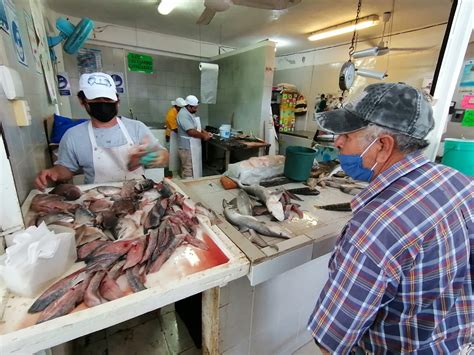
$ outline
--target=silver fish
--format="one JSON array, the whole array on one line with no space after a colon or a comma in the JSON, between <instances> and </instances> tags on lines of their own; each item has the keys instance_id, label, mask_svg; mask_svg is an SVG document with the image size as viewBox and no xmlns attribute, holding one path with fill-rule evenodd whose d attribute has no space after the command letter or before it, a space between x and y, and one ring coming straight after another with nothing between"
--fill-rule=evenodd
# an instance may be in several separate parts
<instances>
[{"instance_id":1,"label":"silver fish","mask_svg":"<svg viewBox=\"0 0 474 355\"><path fill-rule=\"evenodd\" d=\"M248 216L238 213L236 209L229 205L227 201L223 200L224 215L229 222L243 230L250 229L254 230L259 233L267 236L287 239L292 238L286 234L282 232L277 231L269 226L261 222L253 216Z\"/></svg>"},{"instance_id":2,"label":"silver fish","mask_svg":"<svg viewBox=\"0 0 474 355\"><path fill-rule=\"evenodd\" d=\"M132 218L124 217L119 219L117 224L113 229L113 234L115 238L119 240L124 239L128 239L134 236L138 229L138 227Z\"/></svg>"},{"instance_id":3,"label":"silver fish","mask_svg":"<svg viewBox=\"0 0 474 355\"><path fill-rule=\"evenodd\" d=\"M252 185L248 186L241 184L238 180L239 187L265 204L267 208L274 217L279 221L283 221L285 217L282 203L279 201L281 197L281 192L277 192L273 193L267 189L261 186L257 185Z\"/></svg>"},{"instance_id":4,"label":"silver fish","mask_svg":"<svg viewBox=\"0 0 474 355\"><path fill-rule=\"evenodd\" d=\"M99 186L95 188L98 190L97 191L105 196L121 195L120 194L123 188L112 186Z\"/></svg>"},{"instance_id":5,"label":"silver fish","mask_svg":"<svg viewBox=\"0 0 474 355\"><path fill-rule=\"evenodd\" d=\"M237 210L240 214L248 216L252 216L254 211L253 205L248 194L244 190L240 190L236 198L235 199L235 203ZM252 242L262 248L270 245L264 241L253 229L249 229L250 238L248 239ZM262 206L265 210L266 210L266 207ZM277 250L279 248L275 247Z\"/></svg>"},{"instance_id":6,"label":"silver fish","mask_svg":"<svg viewBox=\"0 0 474 355\"><path fill-rule=\"evenodd\" d=\"M90 242L99 239L103 240L107 240L108 238L101 229L91 226L85 225L81 225L80 227L76 229L75 233L76 245L79 246Z\"/></svg>"},{"instance_id":7,"label":"silver fish","mask_svg":"<svg viewBox=\"0 0 474 355\"><path fill-rule=\"evenodd\" d=\"M54 212L52 212L45 215L38 217L38 219L35 225L39 225L44 222L47 225L54 224L58 222L71 223L75 222L74 221L74 217L72 214L68 213Z\"/></svg>"},{"instance_id":8,"label":"silver fish","mask_svg":"<svg viewBox=\"0 0 474 355\"><path fill-rule=\"evenodd\" d=\"M81 206L81 207L77 208L75 212L75 222L76 226L86 225L89 226L93 226L95 223L95 214L89 210Z\"/></svg>"},{"instance_id":9,"label":"silver fish","mask_svg":"<svg viewBox=\"0 0 474 355\"><path fill-rule=\"evenodd\" d=\"M236 198L236 205L237 209L240 214L245 215L251 216L252 214L252 208L253 206L249 196L245 190L240 190Z\"/></svg>"}]
</instances>

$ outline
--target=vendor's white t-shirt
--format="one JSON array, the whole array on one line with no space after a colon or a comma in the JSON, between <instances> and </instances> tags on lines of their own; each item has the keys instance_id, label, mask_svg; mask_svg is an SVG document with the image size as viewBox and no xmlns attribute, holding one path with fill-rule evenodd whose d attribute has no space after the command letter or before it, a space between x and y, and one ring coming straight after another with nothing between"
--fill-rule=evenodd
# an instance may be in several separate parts
<instances>
[{"instance_id":1,"label":"vendor's white t-shirt","mask_svg":"<svg viewBox=\"0 0 474 355\"><path fill-rule=\"evenodd\" d=\"M95 174L93 164L92 147L88 132L88 127L89 121L87 121L71 128L65 133L60 142L59 148L58 159L54 165L61 165L67 168L73 172L78 172L82 167L85 177L85 184L89 184L93 183ZM92 127L98 146L109 148L125 145L127 141L118 124L109 128L98 128ZM132 120L124 117L120 117L131 138L136 145L142 142L144 137L148 134L151 144L157 144L161 146L160 143L153 135L148 127L140 121Z\"/></svg>"}]
</instances>

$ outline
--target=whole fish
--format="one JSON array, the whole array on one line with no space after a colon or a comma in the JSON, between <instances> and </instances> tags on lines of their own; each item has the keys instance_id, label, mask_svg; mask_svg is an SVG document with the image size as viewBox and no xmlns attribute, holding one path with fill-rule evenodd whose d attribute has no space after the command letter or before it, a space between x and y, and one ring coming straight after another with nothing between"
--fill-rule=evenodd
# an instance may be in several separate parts
<instances>
[{"instance_id":1,"label":"whole fish","mask_svg":"<svg viewBox=\"0 0 474 355\"><path fill-rule=\"evenodd\" d=\"M186 234L185 237L185 241L191 245L200 249L204 250L208 250L209 248L209 246L203 241L189 234Z\"/></svg>"},{"instance_id":2,"label":"whole fish","mask_svg":"<svg viewBox=\"0 0 474 355\"><path fill-rule=\"evenodd\" d=\"M79 283L73 286L66 291L62 296L57 299L46 308L41 314L37 322L37 324L59 317L67 314L71 312L78 304L82 302L84 296L85 290L88 284L88 280L84 280Z\"/></svg>"},{"instance_id":3,"label":"whole fish","mask_svg":"<svg viewBox=\"0 0 474 355\"><path fill-rule=\"evenodd\" d=\"M95 222L95 217L96 217L94 213L84 207L81 206L75 210L75 225L78 226L84 225L89 226L94 226Z\"/></svg>"},{"instance_id":4,"label":"whole fish","mask_svg":"<svg viewBox=\"0 0 474 355\"><path fill-rule=\"evenodd\" d=\"M124 217L119 219L117 224L116 225L112 230L114 237L118 240L133 238L138 230L138 227L134 220L130 218L126 217Z\"/></svg>"},{"instance_id":5,"label":"whole fish","mask_svg":"<svg viewBox=\"0 0 474 355\"><path fill-rule=\"evenodd\" d=\"M238 182L240 188L247 192L249 194L255 197L263 203L274 217L279 221L284 221L284 215L283 206L280 201L281 196L282 192L275 192L273 193L261 186L257 185L253 185L247 186L242 184Z\"/></svg>"},{"instance_id":6,"label":"whole fish","mask_svg":"<svg viewBox=\"0 0 474 355\"><path fill-rule=\"evenodd\" d=\"M140 277L139 269L140 267L141 266L137 265L132 268L126 270L126 277L129 284L133 292L138 292L146 289L146 288L143 281L141 275Z\"/></svg>"},{"instance_id":7,"label":"whole fish","mask_svg":"<svg viewBox=\"0 0 474 355\"><path fill-rule=\"evenodd\" d=\"M96 187L96 189L97 191L105 196L109 196L120 195L122 189L120 187L110 186L100 186Z\"/></svg>"},{"instance_id":8,"label":"whole fish","mask_svg":"<svg viewBox=\"0 0 474 355\"><path fill-rule=\"evenodd\" d=\"M92 201L89 206L89 210L92 212L96 213L100 212L107 211L110 209L113 203L107 199L97 199L99 200Z\"/></svg>"},{"instance_id":9,"label":"whole fish","mask_svg":"<svg viewBox=\"0 0 474 355\"><path fill-rule=\"evenodd\" d=\"M62 196L68 201L77 200L82 194L81 190L75 185L71 184L60 184L53 188L50 192L50 194L54 194Z\"/></svg>"},{"instance_id":10,"label":"whole fish","mask_svg":"<svg viewBox=\"0 0 474 355\"><path fill-rule=\"evenodd\" d=\"M238 213L236 209L229 205L227 201L223 200L224 215L229 222L238 227L242 230L252 229L260 234L272 237L282 238L287 239L292 238L286 234L282 232L277 231L272 228L261 222L253 216L248 216Z\"/></svg>"},{"instance_id":11,"label":"whole fish","mask_svg":"<svg viewBox=\"0 0 474 355\"><path fill-rule=\"evenodd\" d=\"M82 268L59 280L52 285L32 304L28 310L28 313L36 313L44 310L52 303L64 295L72 287L76 285L86 279L87 274L85 268Z\"/></svg>"},{"instance_id":12,"label":"whole fish","mask_svg":"<svg viewBox=\"0 0 474 355\"><path fill-rule=\"evenodd\" d=\"M235 199L235 203L231 205L235 207L240 214L250 216L254 215L255 209L257 207L264 209L268 214L269 212L265 206L257 206L253 207L253 205L248 194L244 190L240 190L236 198ZM252 242L262 248L269 246L253 229L249 229L250 238L248 239Z\"/></svg>"},{"instance_id":13,"label":"whole fish","mask_svg":"<svg viewBox=\"0 0 474 355\"><path fill-rule=\"evenodd\" d=\"M171 256L177 248L181 245L185 238L185 236L181 234L179 235L174 236L174 238L161 253L154 262L150 265L148 273L152 273L157 272L162 266Z\"/></svg>"},{"instance_id":14,"label":"whole fish","mask_svg":"<svg viewBox=\"0 0 474 355\"><path fill-rule=\"evenodd\" d=\"M239 213L243 215L247 215L251 216L252 214L252 210L253 206L249 196L245 190L240 190L235 200L236 200L236 206Z\"/></svg>"},{"instance_id":15,"label":"whole fish","mask_svg":"<svg viewBox=\"0 0 474 355\"><path fill-rule=\"evenodd\" d=\"M126 262L126 260L120 260L113 265L108 272L108 276L115 280L116 279L122 274L123 269L122 269Z\"/></svg>"},{"instance_id":16,"label":"whole fish","mask_svg":"<svg viewBox=\"0 0 474 355\"><path fill-rule=\"evenodd\" d=\"M152 229L158 227L162 218L165 214L168 206L168 199L164 198L157 201L146 217L143 225L144 231L146 234L149 229Z\"/></svg>"},{"instance_id":17,"label":"whole fish","mask_svg":"<svg viewBox=\"0 0 474 355\"><path fill-rule=\"evenodd\" d=\"M98 291L100 284L106 273L105 271L97 271L92 277L87 287L83 298L84 302L87 307L93 307L99 305L103 303L103 299L99 296Z\"/></svg>"},{"instance_id":18,"label":"whole fish","mask_svg":"<svg viewBox=\"0 0 474 355\"><path fill-rule=\"evenodd\" d=\"M75 230L75 235L76 243L77 247L85 244L99 239L103 240L107 240L108 238L107 236L101 229L94 227L86 225L81 225L80 227Z\"/></svg>"},{"instance_id":19,"label":"whole fish","mask_svg":"<svg viewBox=\"0 0 474 355\"><path fill-rule=\"evenodd\" d=\"M125 265L123 266L123 270L133 267L139 263L141 263L140 262L144 255L145 248L146 238L138 238L133 241L133 242L131 247L127 254L126 261Z\"/></svg>"},{"instance_id":20,"label":"whole fish","mask_svg":"<svg viewBox=\"0 0 474 355\"><path fill-rule=\"evenodd\" d=\"M92 257L86 260L87 264L86 268L88 272L93 273L99 271L103 271L107 270L121 258L125 254L119 253L111 253L107 254L103 254Z\"/></svg>"},{"instance_id":21,"label":"whole fish","mask_svg":"<svg viewBox=\"0 0 474 355\"><path fill-rule=\"evenodd\" d=\"M96 222L105 230L113 230L116 226L118 222L118 218L113 211L109 210L108 211L104 211L99 213L96 219Z\"/></svg>"},{"instance_id":22,"label":"whole fish","mask_svg":"<svg viewBox=\"0 0 474 355\"><path fill-rule=\"evenodd\" d=\"M55 224L58 222L66 223L71 224L74 222L74 217L73 215L69 213L56 212L52 212L45 215L41 216L38 217L36 224L38 227L43 221L46 225Z\"/></svg>"},{"instance_id":23,"label":"whole fish","mask_svg":"<svg viewBox=\"0 0 474 355\"><path fill-rule=\"evenodd\" d=\"M101 297L109 301L111 301L119 298L124 296L125 294L121 289L117 283L114 278L112 278L109 273L108 275L107 272L101 281L99 288L99 292Z\"/></svg>"},{"instance_id":24,"label":"whole fish","mask_svg":"<svg viewBox=\"0 0 474 355\"><path fill-rule=\"evenodd\" d=\"M32 199L30 208L34 211L40 213L63 212L69 212L73 211L81 205L64 202L65 197L61 196L52 194L37 194Z\"/></svg>"},{"instance_id":25,"label":"whole fish","mask_svg":"<svg viewBox=\"0 0 474 355\"><path fill-rule=\"evenodd\" d=\"M78 261L82 261L88 258L99 248L111 243L111 242L106 241L102 240L95 240L87 243L78 248L77 253Z\"/></svg>"},{"instance_id":26,"label":"whole fish","mask_svg":"<svg viewBox=\"0 0 474 355\"><path fill-rule=\"evenodd\" d=\"M153 253L156 248L158 240L158 229L153 229L149 232L147 240L148 239L147 245L140 263L144 263L148 261L151 257Z\"/></svg>"},{"instance_id":27,"label":"whole fish","mask_svg":"<svg viewBox=\"0 0 474 355\"><path fill-rule=\"evenodd\" d=\"M102 246L97 249L92 253L92 257L97 257L101 255L110 254L117 254L124 255L129 251L133 244L133 240L124 240L120 241L117 241L112 243L108 243Z\"/></svg>"}]
</instances>

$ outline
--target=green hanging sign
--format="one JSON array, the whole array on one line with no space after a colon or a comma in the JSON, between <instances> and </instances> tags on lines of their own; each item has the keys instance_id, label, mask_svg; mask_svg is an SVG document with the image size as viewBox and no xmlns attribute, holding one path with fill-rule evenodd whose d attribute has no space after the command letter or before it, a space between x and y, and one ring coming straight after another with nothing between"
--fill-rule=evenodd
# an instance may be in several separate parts
<instances>
[{"instance_id":1,"label":"green hanging sign","mask_svg":"<svg viewBox=\"0 0 474 355\"><path fill-rule=\"evenodd\" d=\"M129 52L127 57L128 59L128 67L129 71L136 72L141 72L150 74L153 73L153 59L151 56L147 55L140 54L134 53Z\"/></svg>"}]
</instances>

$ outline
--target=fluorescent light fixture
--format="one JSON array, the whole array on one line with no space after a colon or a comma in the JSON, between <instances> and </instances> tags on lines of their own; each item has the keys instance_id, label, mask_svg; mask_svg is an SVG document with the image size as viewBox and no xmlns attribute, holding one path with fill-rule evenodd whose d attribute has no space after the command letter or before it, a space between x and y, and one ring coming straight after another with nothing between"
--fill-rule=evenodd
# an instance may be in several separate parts
<instances>
[{"instance_id":1,"label":"fluorescent light fixture","mask_svg":"<svg viewBox=\"0 0 474 355\"><path fill-rule=\"evenodd\" d=\"M163 15L167 15L175 8L177 0L161 0L160 3L157 8L158 12Z\"/></svg>"},{"instance_id":2,"label":"fluorescent light fixture","mask_svg":"<svg viewBox=\"0 0 474 355\"><path fill-rule=\"evenodd\" d=\"M347 22L318 31L312 33L308 38L311 41L315 41L331 37L337 36L343 34L352 32L355 30L359 30L371 27L377 25L379 21L379 17L376 15L371 15L366 17L360 18L356 26L355 20Z\"/></svg>"}]
</instances>

